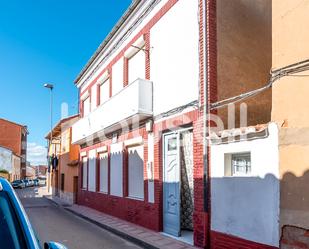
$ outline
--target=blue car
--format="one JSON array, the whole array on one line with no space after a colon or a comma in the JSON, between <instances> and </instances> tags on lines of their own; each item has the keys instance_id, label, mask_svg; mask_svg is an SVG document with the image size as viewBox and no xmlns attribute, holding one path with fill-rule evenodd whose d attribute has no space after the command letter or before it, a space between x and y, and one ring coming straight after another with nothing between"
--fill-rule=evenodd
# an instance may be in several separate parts
<instances>
[{"instance_id":1,"label":"blue car","mask_svg":"<svg viewBox=\"0 0 309 249\"><path fill-rule=\"evenodd\" d=\"M36 237L33 229L31 225L24 209L21 203L11 185L6 179L0 177L0 249L42 249ZM44 243L44 249L67 249L66 247L58 243L54 242Z\"/></svg>"}]
</instances>

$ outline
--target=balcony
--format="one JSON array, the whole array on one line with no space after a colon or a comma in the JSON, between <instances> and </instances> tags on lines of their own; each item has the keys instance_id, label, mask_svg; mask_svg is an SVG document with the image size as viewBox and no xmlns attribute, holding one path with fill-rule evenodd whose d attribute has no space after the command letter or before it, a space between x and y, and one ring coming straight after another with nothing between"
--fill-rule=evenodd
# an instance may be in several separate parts
<instances>
[{"instance_id":1,"label":"balcony","mask_svg":"<svg viewBox=\"0 0 309 249\"><path fill-rule=\"evenodd\" d=\"M75 144L81 144L117 130L121 129L123 124L131 124L136 121L141 121L153 116L153 87L152 82L146 80L138 79L137 80L128 85L115 95L94 110L87 116L81 119L73 125L72 132L72 142Z\"/></svg>"}]
</instances>

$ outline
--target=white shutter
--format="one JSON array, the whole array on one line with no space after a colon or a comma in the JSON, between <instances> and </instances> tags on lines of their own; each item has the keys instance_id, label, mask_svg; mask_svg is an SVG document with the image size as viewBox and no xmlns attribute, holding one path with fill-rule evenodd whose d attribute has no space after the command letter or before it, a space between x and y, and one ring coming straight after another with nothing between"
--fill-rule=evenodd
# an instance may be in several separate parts
<instances>
[{"instance_id":1,"label":"white shutter","mask_svg":"<svg viewBox=\"0 0 309 249\"><path fill-rule=\"evenodd\" d=\"M100 104L102 104L108 100L109 98L110 82L110 81L108 78L100 87Z\"/></svg>"},{"instance_id":2,"label":"white shutter","mask_svg":"<svg viewBox=\"0 0 309 249\"><path fill-rule=\"evenodd\" d=\"M123 89L123 82L124 84L123 77L123 58L121 58L113 65L112 70L112 94L113 96L119 92L119 91Z\"/></svg>"},{"instance_id":3,"label":"white shutter","mask_svg":"<svg viewBox=\"0 0 309 249\"><path fill-rule=\"evenodd\" d=\"M91 88L91 111L93 111L97 106L97 86L95 83Z\"/></svg>"},{"instance_id":4,"label":"white shutter","mask_svg":"<svg viewBox=\"0 0 309 249\"><path fill-rule=\"evenodd\" d=\"M83 167L82 165L83 169L82 167L83 171L82 186L83 189L86 189L87 187L87 177L88 179L87 172L88 172L87 169L87 157L83 157Z\"/></svg>"},{"instance_id":5,"label":"white shutter","mask_svg":"<svg viewBox=\"0 0 309 249\"><path fill-rule=\"evenodd\" d=\"M87 97L83 102L83 115L86 116L90 113L90 97Z\"/></svg>"},{"instance_id":6,"label":"white shutter","mask_svg":"<svg viewBox=\"0 0 309 249\"><path fill-rule=\"evenodd\" d=\"M111 165L110 170L110 189L110 194L115 196L119 196L122 197L123 195L123 151L122 153L123 148L123 144L121 143L116 143L118 144L113 144L111 145L110 162Z\"/></svg>"},{"instance_id":7,"label":"white shutter","mask_svg":"<svg viewBox=\"0 0 309 249\"><path fill-rule=\"evenodd\" d=\"M129 57L128 67L129 71L128 72L128 78L130 84L138 78L145 79L145 53L143 50L139 50L139 52L138 52L130 58Z\"/></svg>"},{"instance_id":8,"label":"white shutter","mask_svg":"<svg viewBox=\"0 0 309 249\"><path fill-rule=\"evenodd\" d=\"M143 155L144 151L144 147L145 146L141 145L140 146L130 147L128 149L128 172L129 190L128 188L129 197L141 199L145 198L144 197L144 157Z\"/></svg>"},{"instance_id":9,"label":"white shutter","mask_svg":"<svg viewBox=\"0 0 309 249\"><path fill-rule=\"evenodd\" d=\"M100 155L100 192L108 193L108 153L103 153L101 154Z\"/></svg>"},{"instance_id":10,"label":"white shutter","mask_svg":"<svg viewBox=\"0 0 309 249\"><path fill-rule=\"evenodd\" d=\"M90 191L95 192L96 190L96 150L92 150L90 151L89 152L89 162L88 166L89 168L88 174L89 172L88 179L88 191Z\"/></svg>"}]
</instances>

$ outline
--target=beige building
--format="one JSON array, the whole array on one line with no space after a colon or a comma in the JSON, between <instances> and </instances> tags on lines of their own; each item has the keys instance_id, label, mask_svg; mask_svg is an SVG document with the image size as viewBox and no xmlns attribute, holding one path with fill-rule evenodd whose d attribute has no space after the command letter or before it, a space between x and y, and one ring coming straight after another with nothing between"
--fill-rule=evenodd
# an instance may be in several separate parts
<instances>
[{"instance_id":1,"label":"beige building","mask_svg":"<svg viewBox=\"0 0 309 249\"><path fill-rule=\"evenodd\" d=\"M279 133L279 141L281 194L280 224L283 229L283 235L282 239L293 243L293 240L302 242L309 246L309 238L304 235L305 229L309 230L309 161L307 157L309 153L309 117L307 114L309 103L308 93L309 89L308 66L300 72L287 77L283 77L274 84L272 91L272 120L277 121L280 128ZM305 60L309 60L309 35L307 25L309 21L309 0L272 0L272 68L275 69ZM291 238L291 233L295 236Z\"/></svg>"},{"instance_id":2,"label":"beige building","mask_svg":"<svg viewBox=\"0 0 309 249\"><path fill-rule=\"evenodd\" d=\"M71 137L72 131L72 125L80 118L76 115L60 120L53 129L52 133L53 135L53 141L51 144L49 151L49 156L51 157L54 155L57 159L57 163L52 166L51 183L53 195L60 198L67 203L72 204L76 202L78 185L79 145L73 145ZM46 139L50 139L50 134L46 135Z\"/></svg>"}]
</instances>

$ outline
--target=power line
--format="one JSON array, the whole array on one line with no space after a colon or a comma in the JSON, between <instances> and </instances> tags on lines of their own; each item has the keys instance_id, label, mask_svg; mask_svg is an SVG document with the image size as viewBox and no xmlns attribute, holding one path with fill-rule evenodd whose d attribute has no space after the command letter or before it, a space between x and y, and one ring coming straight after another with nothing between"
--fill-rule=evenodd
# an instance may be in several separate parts
<instances>
[{"instance_id":1,"label":"power line","mask_svg":"<svg viewBox=\"0 0 309 249\"><path fill-rule=\"evenodd\" d=\"M283 77L288 76L306 76L304 75L295 75L295 74L309 70L309 60L305 60L300 62L288 65L281 68L275 70L271 70L271 77L270 79L265 86L245 93L222 100L214 103L210 104L210 110L212 110L222 108L230 104L236 103L248 98L252 97L264 91L269 88L271 88L274 83L275 82Z\"/></svg>"}]
</instances>

